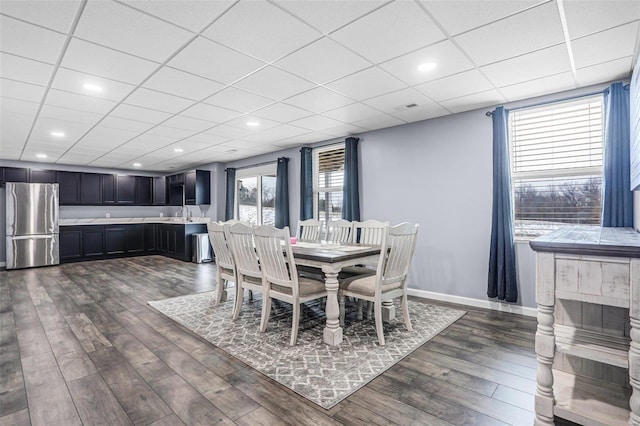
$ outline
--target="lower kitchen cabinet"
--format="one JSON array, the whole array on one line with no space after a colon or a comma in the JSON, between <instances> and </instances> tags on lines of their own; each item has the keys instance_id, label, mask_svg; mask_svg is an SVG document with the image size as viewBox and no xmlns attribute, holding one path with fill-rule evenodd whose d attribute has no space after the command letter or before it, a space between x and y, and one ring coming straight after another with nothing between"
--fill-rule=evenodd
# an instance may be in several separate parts
<instances>
[{"instance_id":1,"label":"lower kitchen cabinet","mask_svg":"<svg viewBox=\"0 0 640 426\"><path fill-rule=\"evenodd\" d=\"M191 223L187 224L157 224L157 241L159 253L167 256L185 261L191 261L192 255L191 239L194 233L198 233L207 232L206 224L202 223Z\"/></svg>"},{"instance_id":2,"label":"lower kitchen cabinet","mask_svg":"<svg viewBox=\"0 0 640 426\"><path fill-rule=\"evenodd\" d=\"M65 227L60 227L59 236L59 254L61 263L83 260L82 245L82 232L81 227L73 226L69 226Z\"/></svg>"}]
</instances>

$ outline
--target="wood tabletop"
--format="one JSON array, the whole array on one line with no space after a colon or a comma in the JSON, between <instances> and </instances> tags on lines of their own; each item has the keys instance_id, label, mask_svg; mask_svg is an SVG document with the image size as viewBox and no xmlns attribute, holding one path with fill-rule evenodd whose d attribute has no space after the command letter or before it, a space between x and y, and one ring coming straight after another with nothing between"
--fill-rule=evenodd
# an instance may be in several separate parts
<instances>
[{"instance_id":1,"label":"wood tabletop","mask_svg":"<svg viewBox=\"0 0 640 426\"><path fill-rule=\"evenodd\" d=\"M607 256L640 258L640 234L631 228L620 228L589 226L567 226L530 241L530 246L534 251L590 255L602 255Z\"/></svg>"},{"instance_id":2,"label":"wood tabletop","mask_svg":"<svg viewBox=\"0 0 640 426\"><path fill-rule=\"evenodd\" d=\"M379 254L380 250L380 246L372 245L365 245L340 243L340 244L325 242L318 242L300 241L292 246L293 253L295 258L312 260L321 262L334 263L374 255Z\"/></svg>"}]
</instances>

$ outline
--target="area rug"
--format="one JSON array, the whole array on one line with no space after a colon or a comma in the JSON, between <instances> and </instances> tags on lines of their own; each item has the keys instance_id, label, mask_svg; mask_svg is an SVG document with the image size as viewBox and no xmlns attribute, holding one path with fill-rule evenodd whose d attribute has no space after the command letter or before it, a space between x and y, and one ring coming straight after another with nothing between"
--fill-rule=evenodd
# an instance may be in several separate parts
<instances>
[{"instance_id":1,"label":"area rug","mask_svg":"<svg viewBox=\"0 0 640 426\"><path fill-rule=\"evenodd\" d=\"M326 320L322 304L316 301L303 304L297 346L289 346L292 315L290 304L274 301L267 331L260 334L259 329L262 299L258 293L251 302L246 295L241 314L236 322L231 321L232 313L233 289L229 290L227 301L214 306L215 292L208 292L149 302L154 308L238 359L325 409L329 409L388 369L463 316L466 312L409 300L409 309L414 331L409 333L404 325L399 302L396 306L397 317L384 325L386 346L378 346L373 318L358 321L356 304L347 304L343 333L344 339L339 346L328 346L323 341L323 330Z\"/></svg>"}]
</instances>

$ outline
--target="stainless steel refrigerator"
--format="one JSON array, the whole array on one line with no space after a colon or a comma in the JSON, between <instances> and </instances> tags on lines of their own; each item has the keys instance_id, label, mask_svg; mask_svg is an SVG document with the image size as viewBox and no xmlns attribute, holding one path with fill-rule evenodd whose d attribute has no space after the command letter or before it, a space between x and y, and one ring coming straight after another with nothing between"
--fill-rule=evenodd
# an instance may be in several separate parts
<instances>
[{"instance_id":1,"label":"stainless steel refrigerator","mask_svg":"<svg viewBox=\"0 0 640 426\"><path fill-rule=\"evenodd\" d=\"M32 267L59 264L59 228L58 221L59 211L58 184L44 184L14 183L8 182L6 186L6 268L11 269Z\"/></svg>"}]
</instances>

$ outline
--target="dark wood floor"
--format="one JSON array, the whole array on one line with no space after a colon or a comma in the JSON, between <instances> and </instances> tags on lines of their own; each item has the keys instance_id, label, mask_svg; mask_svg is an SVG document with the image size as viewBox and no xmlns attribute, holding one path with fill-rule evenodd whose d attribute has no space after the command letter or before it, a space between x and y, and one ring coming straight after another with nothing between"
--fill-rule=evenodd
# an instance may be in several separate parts
<instances>
[{"instance_id":1,"label":"dark wood floor","mask_svg":"<svg viewBox=\"0 0 640 426\"><path fill-rule=\"evenodd\" d=\"M135 258L90 262L26 270L0 272L0 425L138 424L143 425L219 424L256 425L387 425L391 424L446 425L497 424L532 425L536 367L534 352L535 318L452 305L468 311L467 315L382 375L330 410L322 409L232 357L150 308L145 302L213 289L215 264L194 265L157 256Z\"/></svg>"}]
</instances>

